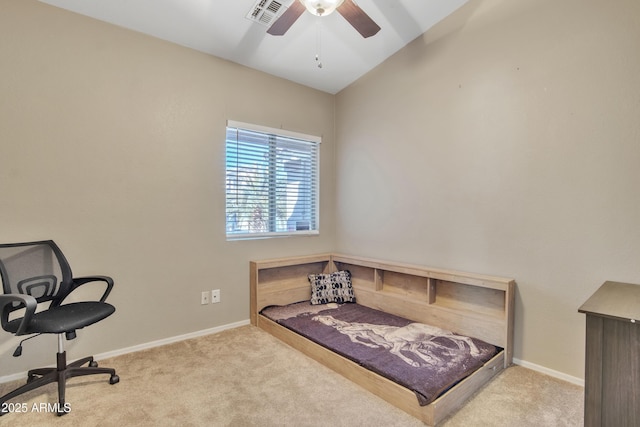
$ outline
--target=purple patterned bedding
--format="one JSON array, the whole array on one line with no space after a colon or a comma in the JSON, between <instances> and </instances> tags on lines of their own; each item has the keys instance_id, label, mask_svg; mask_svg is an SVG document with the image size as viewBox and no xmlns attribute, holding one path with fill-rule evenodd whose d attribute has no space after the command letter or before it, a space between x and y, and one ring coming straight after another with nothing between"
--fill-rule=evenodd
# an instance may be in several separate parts
<instances>
[{"instance_id":1,"label":"purple patterned bedding","mask_svg":"<svg viewBox=\"0 0 640 427\"><path fill-rule=\"evenodd\" d=\"M261 310L263 315L297 333L415 392L420 405L426 405L480 367L502 349L477 339L463 336L432 326L415 322L357 304L336 304L312 305L306 301L285 306L271 306Z\"/></svg>"}]
</instances>

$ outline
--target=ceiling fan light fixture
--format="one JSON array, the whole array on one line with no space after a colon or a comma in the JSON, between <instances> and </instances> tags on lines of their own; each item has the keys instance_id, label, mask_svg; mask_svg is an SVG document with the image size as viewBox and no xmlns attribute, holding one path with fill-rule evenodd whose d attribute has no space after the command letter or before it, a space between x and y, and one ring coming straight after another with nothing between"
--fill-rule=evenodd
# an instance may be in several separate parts
<instances>
[{"instance_id":1,"label":"ceiling fan light fixture","mask_svg":"<svg viewBox=\"0 0 640 427\"><path fill-rule=\"evenodd\" d=\"M327 16L333 12L342 4L344 0L299 0L306 8L309 12L317 16Z\"/></svg>"}]
</instances>

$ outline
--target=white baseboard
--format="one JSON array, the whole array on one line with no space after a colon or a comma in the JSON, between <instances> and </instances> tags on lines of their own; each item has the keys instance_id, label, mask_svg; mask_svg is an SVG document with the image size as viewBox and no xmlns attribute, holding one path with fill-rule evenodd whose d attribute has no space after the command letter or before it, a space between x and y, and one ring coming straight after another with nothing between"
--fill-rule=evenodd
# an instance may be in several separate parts
<instances>
[{"instance_id":1,"label":"white baseboard","mask_svg":"<svg viewBox=\"0 0 640 427\"><path fill-rule=\"evenodd\" d=\"M241 321L216 327L167 338L150 342L116 350L94 355L94 360L102 360L143 350L161 346L185 340L202 336L209 335L250 324L249 318ZM19 373L11 374L6 376L0 377L0 383L18 380L26 378L27 371Z\"/></svg>"},{"instance_id":2,"label":"white baseboard","mask_svg":"<svg viewBox=\"0 0 640 427\"><path fill-rule=\"evenodd\" d=\"M146 343L108 352L99 354L93 357L97 360L102 360L118 356L143 350L161 346L198 337L217 333L242 326L248 325L250 322L249 319L237 322L203 330L193 332Z\"/></svg>"},{"instance_id":3,"label":"white baseboard","mask_svg":"<svg viewBox=\"0 0 640 427\"><path fill-rule=\"evenodd\" d=\"M576 377L557 371L547 368L543 366L522 360L514 358L513 360L514 364L545 374L565 381L579 386L584 387L584 379Z\"/></svg>"}]
</instances>

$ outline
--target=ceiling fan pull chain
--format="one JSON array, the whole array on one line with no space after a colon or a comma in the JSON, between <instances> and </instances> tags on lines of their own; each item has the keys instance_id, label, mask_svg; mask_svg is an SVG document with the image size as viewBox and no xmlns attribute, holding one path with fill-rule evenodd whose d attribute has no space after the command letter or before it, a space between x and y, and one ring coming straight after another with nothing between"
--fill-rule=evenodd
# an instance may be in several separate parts
<instances>
[{"instance_id":1,"label":"ceiling fan pull chain","mask_svg":"<svg viewBox=\"0 0 640 427\"><path fill-rule=\"evenodd\" d=\"M318 68L322 68L323 67L321 59L321 23L319 19L316 19L316 51L315 60Z\"/></svg>"}]
</instances>

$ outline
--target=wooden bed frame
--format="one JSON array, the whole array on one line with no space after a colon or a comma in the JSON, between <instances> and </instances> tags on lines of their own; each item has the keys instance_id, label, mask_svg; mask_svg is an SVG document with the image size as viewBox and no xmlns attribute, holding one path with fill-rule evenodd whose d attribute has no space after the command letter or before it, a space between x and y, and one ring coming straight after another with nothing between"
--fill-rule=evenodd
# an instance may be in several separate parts
<instances>
[{"instance_id":1,"label":"wooden bed frame","mask_svg":"<svg viewBox=\"0 0 640 427\"><path fill-rule=\"evenodd\" d=\"M399 408L429 425L436 425L460 407L468 398L496 375L512 363L513 341L513 316L515 281L511 279L436 269L413 265L394 263L347 255L321 254L250 262L250 314L252 323ZM355 295L359 304L404 317L414 321L433 325L458 333L478 338L505 349L476 371L427 406L420 406L415 393L299 335L259 314L264 307L271 305L283 305L310 299L310 285L307 278L308 274L327 273L345 269L351 272Z\"/></svg>"}]
</instances>

